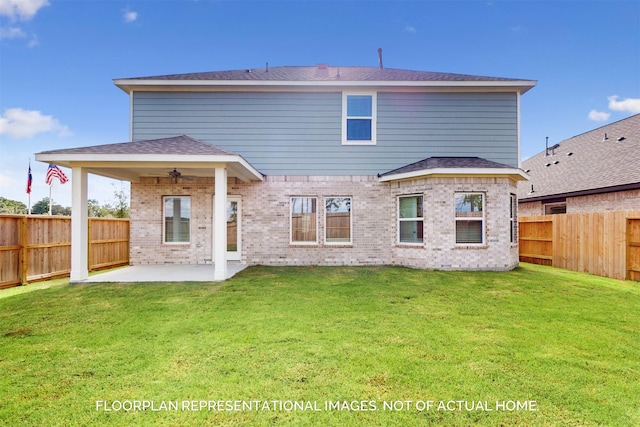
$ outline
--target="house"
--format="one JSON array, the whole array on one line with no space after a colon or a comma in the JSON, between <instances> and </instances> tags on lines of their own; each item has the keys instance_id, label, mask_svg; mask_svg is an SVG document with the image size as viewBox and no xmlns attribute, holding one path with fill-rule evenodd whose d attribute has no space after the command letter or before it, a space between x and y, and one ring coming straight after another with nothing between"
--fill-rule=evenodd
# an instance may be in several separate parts
<instances>
[{"instance_id":1,"label":"house","mask_svg":"<svg viewBox=\"0 0 640 427\"><path fill-rule=\"evenodd\" d=\"M130 258L132 264L214 264L214 280L227 278L227 261L272 265L399 265L429 269L510 270L518 264L516 234L517 182L527 177L519 168L519 130L520 96L534 86L536 81L370 67L335 67L321 64L313 67L281 67L115 79L114 84L130 96L130 142L41 152L36 159L72 168L73 202L72 282L86 279L87 173L131 181L131 215Z\"/></svg>"},{"instance_id":2,"label":"house","mask_svg":"<svg viewBox=\"0 0 640 427\"><path fill-rule=\"evenodd\" d=\"M530 176L530 182L521 182L518 189L519 211L520 215L539 215L617 210L640 209L640 113L630 117L570 138L548 148L523 162L522 167Z\"/></svg>"}]
</instances>

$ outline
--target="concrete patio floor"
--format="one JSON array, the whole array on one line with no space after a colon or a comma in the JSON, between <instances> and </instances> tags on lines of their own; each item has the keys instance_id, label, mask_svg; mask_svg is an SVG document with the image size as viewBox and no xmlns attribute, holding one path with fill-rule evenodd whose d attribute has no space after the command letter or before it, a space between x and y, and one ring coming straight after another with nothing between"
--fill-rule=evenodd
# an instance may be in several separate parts
<instances>
[{"instance_id":1,"label":"concrete patio floor","mask_svg":"<svg viewBox=\"0 0 640 427\"><path fill-rule=\"evenodd\" d=\"M191 265L171 264L165 264L161 265L143 265L129 266L92 275L87 279L79 283L123 282L177 282L187 281L212 282L214 275L214 264ZM227 262L227 280L248 266L239 262Z\"/></svg>"}]
</instances>

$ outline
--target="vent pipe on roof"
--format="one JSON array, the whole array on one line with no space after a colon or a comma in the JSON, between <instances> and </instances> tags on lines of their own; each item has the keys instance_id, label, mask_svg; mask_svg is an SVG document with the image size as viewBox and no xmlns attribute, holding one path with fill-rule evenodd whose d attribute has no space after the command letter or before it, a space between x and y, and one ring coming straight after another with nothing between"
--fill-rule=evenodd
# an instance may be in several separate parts
<instances>
[{"instance_id":1,"label":"vent pipe on roof","mask_svg":"<svg viewBox=\"0 0 640 427\"><path fill-rule=\"evenodd\" d=\"M549 154L548 139L548 137L546 137L546 152L545 150L546 154L544 155L548 156Z\"/></svg>"},{"instance_id":2,"label":"vent pipe on roof","mask_svg":"<svg viewBox=\"0 0 640 427\"><path fill-rule=\"evenodd\" d=\"M269 71L269 64L270 63L266 62L266 68L265 72L268 73Z\"/></svg>"},{"instance_id":3,"label":"vent pipe on roof","mask_svg":"<svg viewBox=\"0 0 640 427\"><path fill-rule=\"evenodd\" d=\"M378 48L379 64L379 69L382 70L383 68L382 50L382 48Z\"/></svg>"}]
</instances>

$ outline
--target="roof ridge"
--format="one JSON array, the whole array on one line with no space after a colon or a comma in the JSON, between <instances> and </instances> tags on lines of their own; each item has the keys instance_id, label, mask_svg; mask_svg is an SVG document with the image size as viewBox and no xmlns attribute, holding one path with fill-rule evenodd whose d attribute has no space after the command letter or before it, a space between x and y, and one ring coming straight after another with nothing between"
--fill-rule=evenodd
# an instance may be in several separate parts
<instances>
[{"instance_id":1,"label":"roof ridge","mask_svg":"<svg viewBox=\"0 0 640 427\"><path fill-rule=\"evenodd\" d=\"M315 65L294 65L272 66L226 70L219 70L184 73L176 73L139 77L121 78L116 80L226 80L264 80L319 81L336 78L345 81L361 81L365 80L376 81L376 76L381 81L503 81L529 81L530 79L485 76L462 73L436 71L414 70L402 68L348 65L338 65L319 64Z\"/></svg>"}]
</instances>

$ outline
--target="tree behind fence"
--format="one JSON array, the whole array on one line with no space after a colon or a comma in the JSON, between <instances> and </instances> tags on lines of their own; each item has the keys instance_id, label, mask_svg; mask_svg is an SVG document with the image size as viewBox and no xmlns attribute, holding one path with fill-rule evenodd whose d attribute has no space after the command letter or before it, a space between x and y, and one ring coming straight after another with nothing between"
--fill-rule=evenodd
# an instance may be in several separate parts
<instances>
[{"instance_id":1,"label":"tree behind fence","mask_svg":"<svg viewBox=\"0 0 640 427\"><path fill-rule=\"evenodd\" d=\"M71 218L58 216L0 215L0 289L34 281L69 275L71 263ZM129 261L129 219L116 219L89 218L89 271L121 265L127 265Z\"/></svg>"}]
</instances>

